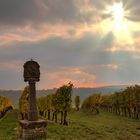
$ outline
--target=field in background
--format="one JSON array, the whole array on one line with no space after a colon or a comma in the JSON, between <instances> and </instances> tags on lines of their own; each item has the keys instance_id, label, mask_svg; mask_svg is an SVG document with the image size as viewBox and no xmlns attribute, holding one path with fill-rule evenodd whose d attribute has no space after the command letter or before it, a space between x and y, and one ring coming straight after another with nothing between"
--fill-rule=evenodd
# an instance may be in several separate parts
<instances>
[{"instance_id":1,"label":"field in background","mask_svg":"<svg viewBox=\"0 0 140 140\"><path fill-rule=\"evenodd\" d=\"M48 125L48 140L140 140L140 120L136 120L114 115L109 113L102 112L98 115L93 115L82 112L71 112L68 117L69 121L69 126L62 126L58 124L50 123ZM7 113L5 117L0 120L0 140L17 140L16 133L18 121L17 116L17 111L15 110Z\"/></svg>"}]
</instances>

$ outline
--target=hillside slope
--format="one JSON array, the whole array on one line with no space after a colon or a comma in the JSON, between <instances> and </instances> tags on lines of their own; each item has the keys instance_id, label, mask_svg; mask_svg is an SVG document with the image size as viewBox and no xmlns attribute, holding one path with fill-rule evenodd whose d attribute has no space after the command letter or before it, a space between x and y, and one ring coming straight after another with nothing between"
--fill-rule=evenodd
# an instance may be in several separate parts
<instances>
[{"instance_id":1,"label":"hillside slope","mask_svg":"<svg viewBox=\"0 0 140 140\"><path fill-rule=\"evenodd\" d=\"M127 86L107 86L107 87L91 88L74 88L73 91L73 97L77 95L79 95L81 100L82 102L83 100L83 99L90 95L94 93L102 93L100 94L112 93L120 90L125 88ZM20 90L0 90L0 94L1 96L5 96L11 99L12 99L13 102L15 106L18 106L18 102L20 97L22 93L22 91ZM57 90L55 89L50 89L48 90L38 90L37 93L37 97L45 96L49 94L53 93Z\"/></svg>"}]
</instances>

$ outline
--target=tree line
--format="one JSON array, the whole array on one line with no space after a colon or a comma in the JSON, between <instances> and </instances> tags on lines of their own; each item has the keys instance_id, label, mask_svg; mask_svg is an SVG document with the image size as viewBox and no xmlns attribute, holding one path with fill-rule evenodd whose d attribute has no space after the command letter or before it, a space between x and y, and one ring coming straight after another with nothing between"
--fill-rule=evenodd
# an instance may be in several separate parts
<instances>
[{"instance_id":1,"label":"tree line","mask_svg":"<svg viewBox=\"0 0 140 140\"><path fill-rule=\"evenodd\" d=\"M107 94L103 95L99 94L94 94L86 98L83 102L81 108L84 110L88 110L93 111L97 114L99 113L99 109L102 109L106 111L127 117L127 116L129 117L138 119L140 114L140 86L138 85L134 85L136 86L130 86L125 89L118 92L116 92L112 94Z\"/></svg>"},{"instance_id":2,"label":"tree line","mask_svg":"<svg viewBox=\"0 0 140 140\"><path fill-rule=\"evenodd\" d=\"M140 114L140 88L140 85L130 86L123 90L116 92L112 94L95 94L91 95L85 99L84 100L80 106L80 96L76 96L74 100L75 107L77 111L81 110L93 112L95 114L99 114L100 110L102 110L110 112L115 114L138 119ZM48 96L38 98L37 100L37 104L38 112L40 115L45 117L49 120L53 121L57 123L58 121L58 113L60 116L60 124L67 125L68 125L67 117L68 111L70 111L72 107L72 92L73 84L69 83L66 85L64 85L57 89L55 93L47 95ZM29 94L29 87L25 87L25 88L22 95L20 99L20 110L22 118L23 119L28 119L28 112L29 100L28 102Z\"/></svg>"},{"instance_id":3,"label":"tree line","mask_svg":"<svg viewBox=\"0 0 140 140\"><path fill-rule=\"evenodd\" d=\"M2 118L8 110L13 109L13 105L12 101L8 98L3 96L0 96L0 118Z\"/></svg>"},{"instance_id":4,"label":"tree line","mask_svg":"<svg viewBox=\"0 0 140 140\"><path fill-rule=\"evenodd\" d=\"M136 86L130 86L126 88L126 89L115 93L110 95L103 95L101 101L101 108L102 108L107 111L113 113L127 117L127 116L129 117L138 119L140 114L140 86L138 85L134 85Z\"/></svg>"},{"instance_id":5,"label":"tree line","mask_svg":"<svg viewBox=\"0 0 140 140\"><path fill-rule=\"evenodd\" d=\"M100 104L101 95L99 94L95 94L88 96L83 102L81 106L81 109L85 111L95 112L93 113L98 114L99 114L99 110Z\"/></svg>"},{"instance_id":6,"label":"tree line","mask_svg":"<svg viewBox=\"0 0 140 140\"><path fill-rule=\"evenodd\" d=\"M37 106L39 115L46 117L48 120L55 121L57 124L58 120L58 114L60 114L60 124L67 125L68 125L67 114L68 116L68 111L70 110L72 101L72 92L73 84L71 82L65 85L64 85L57 89L55 93L47 95L48 96L38 98L37 101ZM22 95L19 101L20 114L21 114L22 119L28 119L28 109L29 103L29 88L27 85L24 90Z\"/></svg>"}]
</instances>

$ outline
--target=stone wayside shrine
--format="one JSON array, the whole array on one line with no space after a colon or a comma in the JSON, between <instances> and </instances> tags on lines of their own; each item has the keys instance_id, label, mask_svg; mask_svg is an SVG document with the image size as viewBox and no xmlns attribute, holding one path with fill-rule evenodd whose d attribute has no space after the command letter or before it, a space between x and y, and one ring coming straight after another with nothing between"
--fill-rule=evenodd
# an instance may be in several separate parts
<instances>
[{"instance_id":1,"label":"stone wayside shrine","mask_svg":"<svg viewBox=\"0 0 140 140\"><path fill-rule=\"evenodd\" d=\"M31 59L31 60L26 62L23 67L24 67L24 72L23 77L24 75L24 81L29 83L29 107L28 120L20 120L19 122L21 130L20 133L20 137L24 140L36 140L41 139L41 140L46 138L47 132L46 133L47 122L46 120L38 119L38 115L36 101L36 82L40 81L40 68L39 64Z\"/></svg>"}]
</instances>

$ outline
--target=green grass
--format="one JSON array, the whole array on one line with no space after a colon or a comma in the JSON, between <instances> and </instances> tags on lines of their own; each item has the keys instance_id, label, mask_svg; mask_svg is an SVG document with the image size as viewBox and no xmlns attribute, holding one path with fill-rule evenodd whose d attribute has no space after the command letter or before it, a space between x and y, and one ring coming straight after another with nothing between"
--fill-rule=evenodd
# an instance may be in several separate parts
<instances>
[{"instance_id":1,"label":"green grass","mask_svg":"<svg viewBox=\"0 0 140 140\"><path fill-rule=\"evenodd\" d=\"M17 112L17 110L13 110L9 111L1 120L0 118L0 140L16 140L16 130L18 122L17 115L18 117Z\"/></svg>"},{"instance_id":2,"label":"green grass","mask_svg":"<svg viewBox=\"0 0 140 140\"><path fill-rule=\"evenodd\" d=\"M114 115L109 113L102 112L98 115L93 115L81 112L72 112L68 115L69 125L67 126L62 126L58 124L48 124L48 140L140 140L140 120L136 120ZM15 128L17 127L17 111L10 111L4 118L0 120L0 140L15 140L17 139L16 132Z\"/></svg>"},{"instance_id":3,"label":"green grass","mask_svg":"<svg viewBox=\"0 0 140 140\"><path fill-rule=\"evenodd\" d=\"M82 112L74 112L70 114L69 115L69 126L52 125L48 125L48 137L54 139L59 140L140 140L140 120L137 120L126 118L103 112L101 114L97 115L86 114Z\"/></svg>"}]
</instances>

